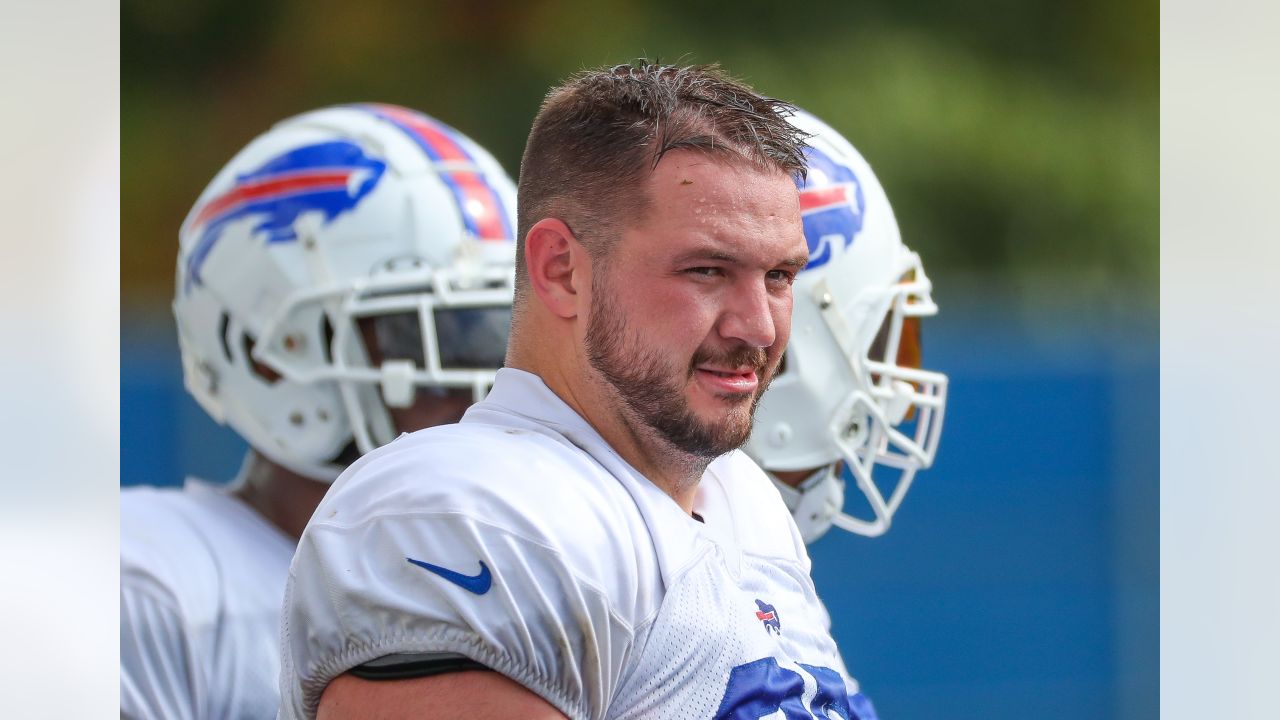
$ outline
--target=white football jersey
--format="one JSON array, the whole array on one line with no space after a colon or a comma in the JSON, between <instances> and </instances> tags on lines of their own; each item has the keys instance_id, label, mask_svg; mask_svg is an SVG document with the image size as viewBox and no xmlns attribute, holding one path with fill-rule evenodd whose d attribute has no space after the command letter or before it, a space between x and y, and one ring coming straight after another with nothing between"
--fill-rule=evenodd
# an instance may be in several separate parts
<instances>
[{"instance_id":1,"label":"white football jersey","mask_svg":"<svg viewBox=\"0 0 1280 720\"><path fill-rule=\"evenodd\" d=\"M335 676L370 660L400 653L458 653L513 678L573 718L754 718L871 718L874 712L845 673L809 575L809 558L790 515L769 479L745 454L736 451L714 461L703 476L694 507L701 523L619 457L589 425L532 374L503 368L488 398L468 411L461 423L406 435L354 463L325 497L303 535L289 573L282 629L282 718L314 718L322 690Z\"/></svg>"},{"instance_id":2,"label":"white football jersey","mask_svg":"<svg viewBox=\"0 0 1280 720\"><path fill-rule=\"evenodd\" d=\"M123 718L169 720L274 718L278 707L278 626L286 576L294 545L293 540L223 488L188 479L182 490L133 487L121 490L120 592L121 714Z\"/></svg>"}]
</instances>

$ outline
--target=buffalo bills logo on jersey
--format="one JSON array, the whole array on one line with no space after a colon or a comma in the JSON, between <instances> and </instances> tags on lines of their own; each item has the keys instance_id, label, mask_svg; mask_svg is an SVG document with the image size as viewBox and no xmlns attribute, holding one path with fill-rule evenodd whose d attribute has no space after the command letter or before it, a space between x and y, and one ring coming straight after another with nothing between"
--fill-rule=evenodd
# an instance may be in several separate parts
<instances>
[{"instance_id":1,"label":"buffalo bills logo on jersey","mask_svg":"<svg viewBox=\"0 0 1280 720\"><path fill-rule=\"evenodd\" d=\"M464 225L469 234L480 240L513 241L514 237L507 209L502 197L491 184L479 167L465 137L449 126L421 113L397 106L384 104L368 104L356 106L394 125L411 138L436 166L438 176L452 192Z\"/></svg>"},{"instance_id":2,"label":"buffalo bills logo on jersey","mask_svg":"<svg viewBox=\"0 0 1280 720\"><path fill-rule=\"evenodd\" d=\"M830 261L834 255L849 247L863 227L865 207L865 200L861 186L853 172L848 166L838 163L823 151L812 147L806 149L809 165L807 177L803 182L797 181L804 230L811 258L805 269L821 266Z\"/></svg>"},{"instance_id":3,"label":"buffalo bills logo on jersey","mask_svg":"<svg viewBox=\"0 0 1280 720\"><path fill-rule=\"evenodd\" d=\"M253 229L253 234L264 233L267 244L298 240L294 225L301 214L320 211L326 224L342 214L351 211L376 187L386 168L385 162L366 154L360 146L346 141L332 141L301 147L271 159L257 170L238 176L232 188L207 202L194 216L193 227L205 227L186 261L184 289L200 282L200 269L229 223L248 217L261 219Z\"/></svg>"},{"instance_id":4,"label":"buffalo bills logo on jersey","mask_svg":"<svg viewBox=\"0 0 1280 720\"><path fill-rule=\"evenodd\" d=\"M771 632L780 635L781 632L780 619L775 607L758 599L755 602L759 608L755 615L762 623L767 633Z\"/></svg>"}]
</instances>

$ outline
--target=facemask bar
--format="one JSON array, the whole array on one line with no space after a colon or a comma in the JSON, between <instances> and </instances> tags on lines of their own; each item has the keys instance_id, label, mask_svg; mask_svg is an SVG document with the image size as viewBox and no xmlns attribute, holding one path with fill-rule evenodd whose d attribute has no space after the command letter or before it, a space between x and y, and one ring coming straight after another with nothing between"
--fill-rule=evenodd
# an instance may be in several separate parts
<instances>
[{"instance_id":1,"label":"facemask bar","mask_svg":"<svg viewBox=\"0 0 1280 720\"><path fill-rule=\"evenodd\" d=\"M281 304L279 313L269 322L253 354L290 380L298 383L336 382L350 418L351 429L362 454L394 439L396 432L384 402L384 395L408 406L417 387L463 387L471 389L474 401L484 398L494 381L497 368L453 369L441 368L433 315L437 309L480 308L510 308L512 300L512 269L508 266L472 267L464 273L451 270L412 269L372 277L353 285L298 291ZM424 367L418 368L410 361L392 359L373 368L359 325L360 319L405 312L417 313L423 346ZM330 345L331 363L302 366L282 352L287 324L316 306L330 318L334 333Z\"/></svg>"},{"instance_id":2,"label":"facemask bar","mask_svg":"<svg viewBox=\"0 0 1280 720\"><path fill-rule=\"evenodd\" d=\"M828 429L858 487L867 500L875 520L863 520L838 511L831 523L855 534L874 537L887 532L893 516L908 491L917 470L931 466L941 431L947 383L945 374L897 365L905 318L936 315L937 309L930 296L930 285L913 252L914 278L897 284L890 290L893 294L888 313L889 333L882 361L872 361L855 342L855 336L831 294L824 278L812 289L823 320L849 362L857 390L835 409ZM887 501L873 477L876 464L897 470L899 476Z\"/></svg>"}]
</instances>

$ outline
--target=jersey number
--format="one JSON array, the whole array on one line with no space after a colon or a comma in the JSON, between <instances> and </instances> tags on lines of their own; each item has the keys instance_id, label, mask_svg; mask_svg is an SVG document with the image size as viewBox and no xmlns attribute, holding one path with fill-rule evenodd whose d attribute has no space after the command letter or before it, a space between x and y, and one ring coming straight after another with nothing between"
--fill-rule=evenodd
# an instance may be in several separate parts
<instances>
[{"instance_id":1,"label":"jersey number","mask_svg":"<svg viewBox=\"0 0 1280 720\"><path fill-rule=\"evenodd\" d=\"M799 667L816 680L817 692L806 711L801 699L805 684L800 673L779 666L775 658L767 657L733 668L728 681L725 695L715 716L716 720L755 720L781 710L787 720L832 720L836 717L846 720L858 720L858 716L852 713L844 683L839 673L829 668L800 664Z\"/></svg>"}]
</instances>

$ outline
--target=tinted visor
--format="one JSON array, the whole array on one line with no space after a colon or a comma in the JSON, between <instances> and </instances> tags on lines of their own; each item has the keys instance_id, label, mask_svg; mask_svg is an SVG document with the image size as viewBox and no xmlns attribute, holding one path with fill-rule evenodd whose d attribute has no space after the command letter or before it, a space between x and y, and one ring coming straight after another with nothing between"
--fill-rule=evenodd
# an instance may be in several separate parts
<instances>
[{"instance_id":1,"label":"tinted visor","mask_svg":"<svg viewBox=\"0 0 1280 720\"><path fill-rule=\"evenodd\" d=\"M505 356L511 318L510 305L438 308L433 310L436 352L442 370L495 370L502 367ZM417 310L383 315L372 318L376 347L381 361L396 359L412 361L417 368L426 370L425 347L422 336L422 327Z\"/></svg>"}]
</instances>

